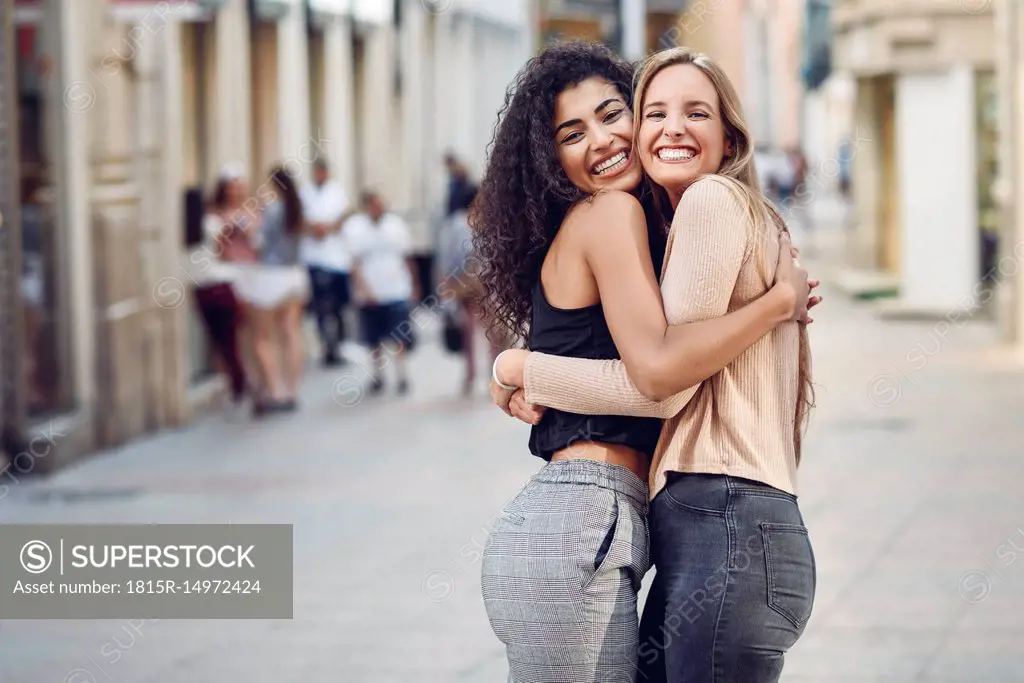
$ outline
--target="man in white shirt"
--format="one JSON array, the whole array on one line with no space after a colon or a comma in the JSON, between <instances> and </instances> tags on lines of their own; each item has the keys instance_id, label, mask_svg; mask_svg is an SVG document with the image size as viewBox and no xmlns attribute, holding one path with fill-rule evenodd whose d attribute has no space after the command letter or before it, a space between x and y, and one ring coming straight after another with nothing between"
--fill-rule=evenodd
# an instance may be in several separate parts
<instances>
[{"instance_id":1,"label":"man in white shirt","mask_svg":"<svg viewBox=\"0 0 1024 683\"><path fill-rule=\"evenodd\" d=\"M304 186L300 191L306 227L300 247L300 258L309 270L312 292L311 305L316 317L323 348L323 362L325 366L341 365L345 361L339 354L339 346L345 338L344 314L350 299L350 282L351 258L342 235L344 222L355 212L349 210L348 199L340 183L330 178L327 161L319 156L313 163L313 182Z\"/></svg>"},{"instance_id":2,"label":"man in white shirt","mask_svg":"<svg viewBox=\"0 0 1024 683\"><path fill-rule=\"evenodd\" d=\"M412 241L409 228L399 216L386 212L382 198L376 192L366 191L361 198L363 212L353 217L346 223L344 236L353 260L352 276L356 299L360 307L360 317L364 338L372 353L374 369L372 393L379 393L383 387L383 369L386 364L387 346L393 347L399 395L407 393L408 385L405 364L405 353L414 340L409 314L409 301L419 300L415 263L411 257Z\"/></svg>"}]
</instances>

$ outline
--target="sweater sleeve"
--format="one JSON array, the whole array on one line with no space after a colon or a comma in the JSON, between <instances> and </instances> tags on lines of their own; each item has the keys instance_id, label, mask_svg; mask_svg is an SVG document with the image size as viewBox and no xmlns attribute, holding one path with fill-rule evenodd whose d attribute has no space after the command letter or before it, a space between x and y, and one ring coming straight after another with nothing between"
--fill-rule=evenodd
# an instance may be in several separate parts
<instances>
[{"instance_id":1,"label":"sweater sleeve","mask_svg":"<svg viewBox=\"0 0 1024 683\"><path fill-rule=\"evenodd\" d=\"M721 317L727 314L740 272L748 251L750 222L739 201L723 179L710 177L696 182L684 194L675 214L672 229L674 236L661 287L667 322L674 325Z\"/></svg>"},{"instance_id":2,"label":"sweater sleeve","mask_svg":"<svg viewBox=\"0 0 1024 683\"><path fill-rule=\"evenodd\" d=\"M661 401L651 400L637 390L621 360L600 360L562 357L533 351L527 359L524 370L525 398L527 402L579 414L669 418L679 413L696 392L700 385L692 387Z\"/></svg>"}]
</instances>

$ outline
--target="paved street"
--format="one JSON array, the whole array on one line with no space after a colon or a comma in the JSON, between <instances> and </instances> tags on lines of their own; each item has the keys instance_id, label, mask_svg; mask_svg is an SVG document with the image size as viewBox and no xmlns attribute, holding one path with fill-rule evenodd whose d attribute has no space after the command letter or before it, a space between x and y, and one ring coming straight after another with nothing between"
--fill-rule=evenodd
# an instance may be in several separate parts
<instances>
[{"instance_id":1,"label":"paved street","mask_svg":"<svg viewBox=\"0 0 1024 683\"><path fill-rule=\"evenodd\" d=\"M195 425L89 459L47 481L14 485L0 504L1 522L292 523L295 537L294 619L290 621L0 621L0 683L295 681L299 683L500 683L506 678L502 649L489 629L479 595L479 552L494 514L540 464L525 449L527 430L484 402L458 399L460 364L426 341L414 358L413 393L406 399L361 397L355 371L311 372L299 414L255 423L231 423L214 414ZM833 681L1010 683L1024 680L1024 560L1024 508L1018 488L1024 480L1024 373L1004 354L987 349L995 333L983 319L945 324L881 322L866 304L854 304L828 288L812 329L818 399L801 474L801 503L816 552L819 585L809 630L788 658L784 683Z\"/></svg>"}]
</instances>

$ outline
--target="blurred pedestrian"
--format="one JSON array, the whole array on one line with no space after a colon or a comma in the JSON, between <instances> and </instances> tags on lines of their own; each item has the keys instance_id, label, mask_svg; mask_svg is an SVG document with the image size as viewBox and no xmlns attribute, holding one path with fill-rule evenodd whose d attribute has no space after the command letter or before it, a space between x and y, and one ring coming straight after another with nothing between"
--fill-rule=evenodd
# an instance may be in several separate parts
<instances>
[{"instance_id":1,"label":"blurred pedestrian","mask_svg":"<svg viewBox=\"0 0 1024 683\"><path fill-rule=\"evenodd\" d=\"M329 166L325 158L319 157L313 161L313 182L304 185L300 193L304 209L305 231L300 248L302 261L308 267L312 293L311 303L316 319L322 346L322 364L328 368L345 362L339 348L346 338L345 313L350 300L350 279L351 261L342 232L343 224L355 211L350 210L348 198L341 184L330 176Z\"/></svg>"},{"instance_id":2,"label":"blurred pedestrian","mask_svg":"<svg viewBox=\"0 0 1024 683\"><path fill-rule=\"evenodd\" d=\"M468 213L476 192L474 187L474 192L461 194L455 211L445 220L442 238L441 265L444 276L442 291L453 297L451 310L446 310L445 314L460 330L459 350L465 362L465 370L462 391L465 396L470 396L473 391L477 375L476 341L482 336L488 340L489 352L488 369L505 346L494 331L489 331L480 302L482 291L478 278L478 270L472 261L472 237L469 226Z\"/></svg>"},{"instance_id":3,"label":"blurred pedestrian","mask_svg":"<svg viewBox=\"0 0 1024 683\"><path fill-rule=\"evenodd\" d=\"M304 227L302 204L293 178L282 166L272 169L269 179L260 189L259 196L267 196L269 203L262 207L253 239L259 262L240 277L235 290L247 302L253 326L254 348L261 379L261 393L254 406L255 415L295 410L305 357L301 324L304 307L309 298L310 289L308 272L299 259L299 245Z\"/></svg>"},{"instance_id":4,"label":"blurred pedestrian","mask_svg":"<svg viewBox=\"0 0 1024 683\"><path fill-rule=\"evenodd\" d=\"M239 201L235 195L240 189L234 179L222 174L217 181L210 201L204 203L201 189L196 189L187 192L185 211L186 242L189 249L187 271L194 287L193 294L214 354L214 361L228 377L234 411L240 411L247 393L248 384L239 344L239 334L242 323L242 311L234 290L242 262L226 260L225 255L233 249L227 243L234 228L231 224L230 210ZM248 261L255 259L250 249Z\"/></svg>"},{"instance_id":5,"label":"blurred pedestrian","mask_svg":"<svg viewBox=\"0 0 1024 683\"><path fill-rule=\"evenodd\" d=\"M363 336L372 356L373 372L371 393L380 393L384 387L384 370L390 359L394 360L398 394L402 395L410 391L406 365L406 352L414 341L409 314L410 301L419 299L415 264L411 257L411 236L408 226L398 215L387 211L382 198L376 191L363 191L360 200L362 212L349 219L345 227L344 236L353 259L352 279L355 296L360 308L360 319Z\"/></svg>"},{"instance_id":6,"label":"blurred pedestrian","mask_svg":"<svg viewBox=\"0 0 1024 683\"><path fill-rule=\"evenodd\" d=\"M477 186L472 182L467 167L453 152L445 153L444 162L449 178L446 206L446 217L450 217L457 212L469 206L477 191Z\"/></svg>"},{"instance_id":7,"label":"blurred pedestrian","mask_svg":"<svg viewBox=\"0 0 1024 683\"><path fill-rule=\"evenodd\" d=\"M840 143L837 150L839 173L839 189L842 199L847 201L850 199L852 168L852 163L854 155L854 150L852 140L848 137L844 137Z\"/></svg>"}]
</instances>

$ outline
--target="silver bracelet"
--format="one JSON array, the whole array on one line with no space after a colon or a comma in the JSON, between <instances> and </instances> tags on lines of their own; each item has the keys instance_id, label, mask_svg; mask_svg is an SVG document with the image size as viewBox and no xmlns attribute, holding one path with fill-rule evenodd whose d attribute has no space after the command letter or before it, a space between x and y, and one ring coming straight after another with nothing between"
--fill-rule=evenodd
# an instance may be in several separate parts
<instances>
[{"instance_id":1,"label":"silver bracelet","mask_svg":"<svg viewBox=\"0 0 1024 683\"><path fill-rule=\"evenodd\" d=\"M506 351L501 351L496 357L492 366L492 379L502 390L513 392L519 389L520 387L507 385L500 381L497 374L497 368L501 355Z\"/></svg>"}]
</instances>

